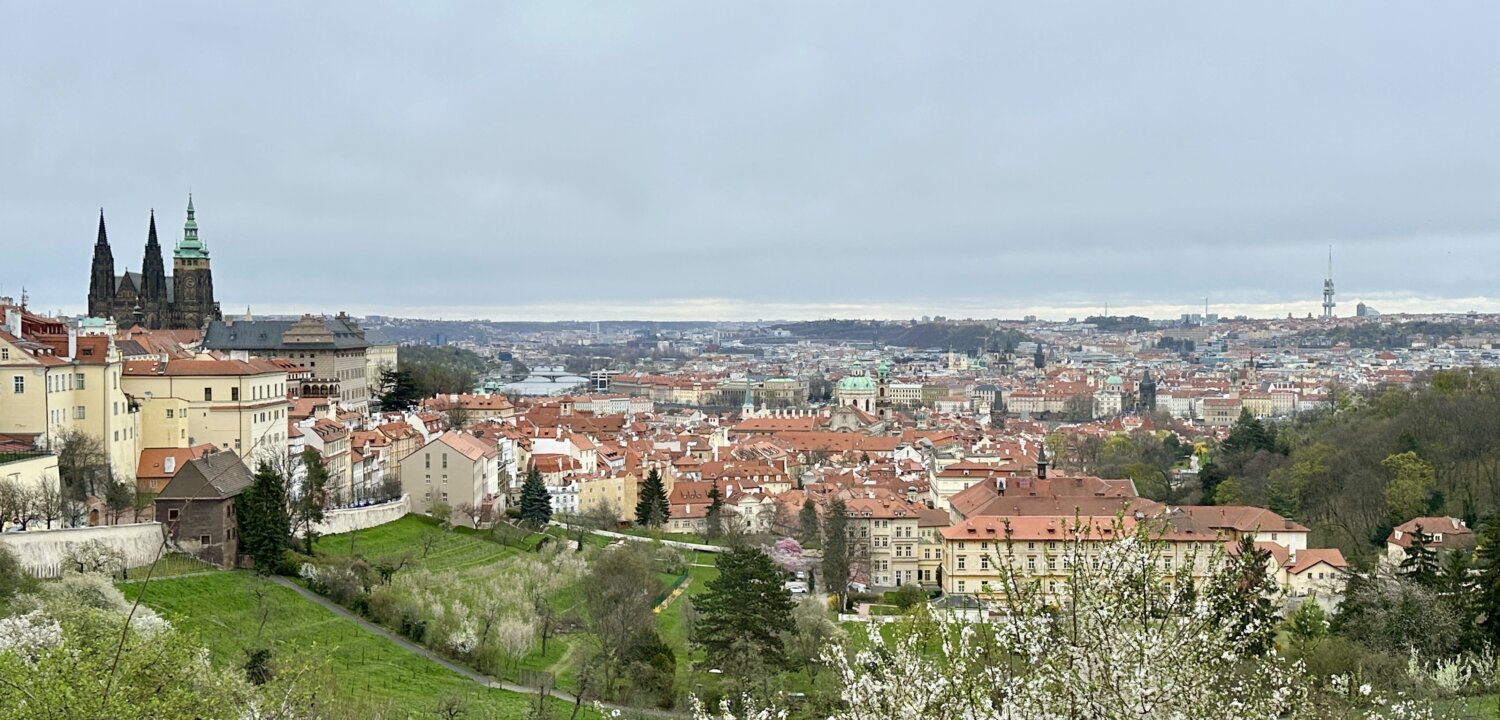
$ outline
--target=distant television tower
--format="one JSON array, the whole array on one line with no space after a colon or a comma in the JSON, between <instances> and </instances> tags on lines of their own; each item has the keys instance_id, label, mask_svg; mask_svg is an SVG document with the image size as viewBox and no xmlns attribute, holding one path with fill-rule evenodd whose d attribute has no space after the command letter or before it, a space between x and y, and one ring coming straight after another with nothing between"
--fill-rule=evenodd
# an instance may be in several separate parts
<instances>
[{"instance_id":1,"label":"distant television tower","mask_svg":"<svg viewBox=\"0 0 1500 720\"><path fill-rule=\"evenodd\" d=\"M1334 309L1336 305L1334 298L1335 291L1332 273L1332 250L1329 246L1328 271L1324 284L1323 295L1323 319L1332 319L1334 316Z\"/></svg>"}]
</instances>

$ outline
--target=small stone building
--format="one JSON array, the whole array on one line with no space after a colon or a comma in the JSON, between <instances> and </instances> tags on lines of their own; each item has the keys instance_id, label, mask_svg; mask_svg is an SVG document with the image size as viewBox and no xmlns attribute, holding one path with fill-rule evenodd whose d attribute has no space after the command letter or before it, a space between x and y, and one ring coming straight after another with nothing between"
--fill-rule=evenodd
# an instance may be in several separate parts
<instances>
[{"instance_id":1,"label":"small stone building","mask_svg":"<svg viewBox=\"0 0 1500 720\"><path fill-rule=\"evenodd\" d=\"M155 499L156 519L164 525L175 543L183 550L222 567L232 567L235 563L238 549L236 506L237 498L253 479L249 469L233 451L220 451L186 462Z\"/></svg>"}]
</instances>

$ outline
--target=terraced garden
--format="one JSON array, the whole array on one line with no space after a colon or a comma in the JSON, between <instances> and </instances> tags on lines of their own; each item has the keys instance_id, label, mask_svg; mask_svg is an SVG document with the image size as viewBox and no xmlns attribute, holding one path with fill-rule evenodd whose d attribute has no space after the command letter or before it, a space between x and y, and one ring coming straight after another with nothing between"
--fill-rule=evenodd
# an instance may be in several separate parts
<instances>
[{"instance_id":1,"label":"terraced garden","mask_svg":"<svg viewBox=\"0 0 1500 720\"><path fill-rule=\"evenodd\" d=\"M470 717L517 719L527 717L529 697L481 686L424 657L411 652L303 598L291 590L240 572L215 572L209 574L153 580L148 586L138 582L122 583L121 588L130 599L146 588L144 601L183 630L194 634L209 650L216 664L240 665L248 648L263 646L272 648L281 659L300 656L326 661L338 706L352 716L397 718L432 717L439 698L456 697L467 703ZM571 709L558 702L554 714L564 718Z\"/></svg>"},{"instance_id":2,"label":"terraced garden","mask_svg":"<svg viewBox=\"0 0 1500 720\"><path fill-rule=\"evenodd\" d=\"M415 515L408 515L390 523L351 533L319 537L315 542L315 549L319 556L336 557L362 556L372 561L410 556L410 566L436 572L486 566L506 558L523 554L523 550L493 541L474 531L460 528L444 530L427 518Z\"/></svg>"},{"instance_id":3,"label":"terraced garden","mask_svg":"<svg viewBox=\"0 0 1500 720\"><path fill-rule=\"evenodd\" d=\"M575 613L579 600L575 582L585 562L542 533L510 533L504 545L489 532L439 526L428 518L410 515L394 522L357 532L320 538L315 545L319 564L336 569L356 557L390 574L375 580L366 574L365 590L350 598L329 591L327 578L312 580L308 584L392 631L445 656L494 677L529 685L544 681L549 672L556 687L571 689L573 675L571 646L576 638L552 629L544 651L540 638L543 625L554 628ZM541 546L544 539L553 548L529 552L520 548ZM544 614L537 607L544 600L550 612Z\"/></svg>"}]
</instances>

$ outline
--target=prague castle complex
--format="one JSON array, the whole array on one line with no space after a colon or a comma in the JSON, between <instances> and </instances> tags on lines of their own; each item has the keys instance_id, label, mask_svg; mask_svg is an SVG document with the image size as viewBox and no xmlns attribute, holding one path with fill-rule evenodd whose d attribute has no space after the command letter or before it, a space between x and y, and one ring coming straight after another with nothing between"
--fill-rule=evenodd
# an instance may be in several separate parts
<instances>
[{"instance_id":1,"label":"prague castle complex","mask_svg":"<svg viewBox=\"0 0 1500 720\"><path fill-rule=\"evenodd\" d=\"M107 237L104 215L101 209L93 258L87 303L89 316L112 319L123 328L138 325L148 329L201 329L206 322L221 318L219 304L215 302L208 249L199 238L192 199L189 195L183 236L173 251L173 275L166 275L153 211L141 271L115 275L113 254Z\"/></svg>"}]
</instances>

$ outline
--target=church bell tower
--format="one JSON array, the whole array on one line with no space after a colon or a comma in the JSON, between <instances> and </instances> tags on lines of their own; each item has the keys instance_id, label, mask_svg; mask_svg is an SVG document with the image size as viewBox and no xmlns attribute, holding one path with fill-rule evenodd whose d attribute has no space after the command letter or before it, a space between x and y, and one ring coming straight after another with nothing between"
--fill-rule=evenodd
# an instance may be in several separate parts
<instances>
[{"instance_id":1,"label":"church bell tower","mask_svg":"<svg viewBox=\"0 0 1500 720\"><path fill-rule=\"evenodd\" d=\"M183 237L174 250L174 311L173 326L183 328L201 328L207 321L221 319L218 303L214 299L212 276L208 249L199 238L193 202L190 193L188 200L186 221L184 226Z\"/></svg>"}]
</instances>

